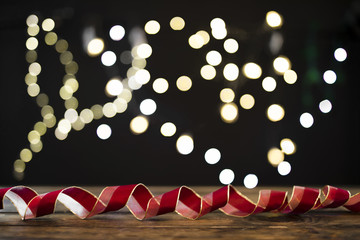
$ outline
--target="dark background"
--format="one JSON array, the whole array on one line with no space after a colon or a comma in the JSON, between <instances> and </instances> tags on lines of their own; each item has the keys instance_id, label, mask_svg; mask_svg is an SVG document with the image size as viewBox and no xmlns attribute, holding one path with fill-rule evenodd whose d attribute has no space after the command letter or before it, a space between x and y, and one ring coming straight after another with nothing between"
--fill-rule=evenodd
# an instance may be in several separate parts
<instances>
[{"instance_id":1,"label":"dark background","mask_svg":"<svg viewBox=\"0 0 360 240\"><path fill-rule=\"evenodd\" d=\"M358 92L360 49L359 1L257 1L77 1L69 2L29 1L23 4L9 3L0 3L0 79L1 83L0 106L0 131L1 137L0 184L40 184L44 185L99 184L119 185L142 182L148 185L206 185L219 184L218 175L223 168L231 168L235 173L234 185L242 185L243 179L249 172L258 175L260 185L326 184L349 185L360 184L359 169L359 119ZM128 67L118 61L114 67L106 68L101 65L100 57L90 58L83 50L81 37L84 26L95 25L98 36L105 40L106 48L118 54L131 48L126 36L119 42L112 41L107 34L111 26L118 24L124 26L127 32L135 26L143 27L148 20L155 19L162 25L159 33L147 39L153 50L147 66L152 75L151 81L159 77L165 77L170 83L169 91L161 96L153 92L150 83L134 93L127 112L108 119L104 117L89 124L81 132L71 131L65 141L56 140L53 127L42 138L45 147L27 164L24 179L18 182L13 176L13 163L19 156L20 150L28 146L27 135L37 121L41 121L40 109L34 99L27 95L24 79L28 65L25 60L26 18L31 14L36 14L40 20L50 17L56 21L55 33L69 42L69 47L79 65L77 77L81 87L75 95L79 101L79 109L88 108L97 103L102 104L112 100L104 94L104 88L110 77L117 75L124 77ZM233 124L222 123L219 114L219 91L228 84L221 76L221 68L228 62L234 62L240 66L249 61L254 61L262 65L263 73L261 79L240 83L236 89L236 103L242 94L251 93L256 99L255 107L248 112L239 107L239 120ZM269 94L261 88L261 80L266 76L276 76L271 67L273 57L268 47L271 31L266 28L264 21L266 13L271 10L279 12L284 17L284 26L278 31L283 34L284 42L279 54L288 56L298 76L297 84L288 85L277 76L277 89ZM48 94L58 120L62 118L65 108L58 94L64 72L54 48L44 45L42 30L39 35L38 62L43 66L38 81L42 91ZM217 16L227 23L228 36L238 40L240 47L236 55L226 54L222 48L223 41L211 39L209 44L198 50L191 49L186 42L189 36L200 30L210 31L210 21ZM292 166L291 174L281 177L267 161L267 152L272 146L279 147L280 140L286 137L291 138L296 144L298 152L285 158ZM136 137L129 130L129 121L140 113L138 106L144 98L153 98L158 104L157 112L150 117L150 126L147 132ZM205 53L214 49L220 51L223 57L217 76L211 83L202 79L198 71L205 63ZM194 137L195 149L190 155L182 156L175 149L176 139L183 133L190 133ZM285 119L276 123L270 122L265 115L266 108L275 102L285 107ZM222 159L215 165L206 164L203 154L210 147L217 147L222 152ZM176 89L175 82L180 75L191 76L194 85L189 92L183 93ZM179 129L174 137L168 138L160 136L159 127L166 121L173 121ZM111 137L105 141L97 138L96 129L102 123L110 124L112 131ZM180 16L185 19L186 25L184 30L177 32L170 29L169 22L173 16ZM306 129L299 124L299 116L304 112L312 113L315 120L313 127ZM326 85L322 79L322 72L332 68L338 75L338 81L332 85ZM332 54L337 47L344 47L348 53L347 61L340 63L335 61ZM318 110L318 103L325 98L331 99L333 110L325 115Z\"/></svg>"}]
</instances>

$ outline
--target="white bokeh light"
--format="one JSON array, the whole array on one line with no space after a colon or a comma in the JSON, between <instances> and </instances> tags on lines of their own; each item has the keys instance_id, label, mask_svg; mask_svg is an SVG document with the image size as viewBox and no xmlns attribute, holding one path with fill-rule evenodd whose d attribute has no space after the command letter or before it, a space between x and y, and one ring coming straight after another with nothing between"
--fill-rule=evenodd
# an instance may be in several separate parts
<instances>
[{"instance_id":1,"label":"white bokeh light","mask_svg":"<svg viewBox=\"0 0 360 240\"><path fill-rule=\"evenodd\" d=\"M314 121L314 120L313 116L309 113L306 112L304 113L300 116L300 124L305 128L309 128L313 125Z\"/></svg>"},{"instance_id":2,"label":"white bokeh light","mask_svg":"<svg viewBox=\"0 0 360 240\"><path fill-rule=\"evenodd\" d=\"M291 167L290 163L286 161L282 161L277 167L278 173L283 176L284 176L288 175L291 171Z\"/></svg>"},{"instance_id":3,"label":"white bokeh light","mask_svg":"<svg viewBox=\"0 0 360 240\"><path fill-rule=\"evenodd\" d=\"M255 188L256 187L258 183L258 179L256 175L254 174L249 174L247 175L246 175L243 181L245 187L249 189Z\"/></svg>"},{"instance_id":4,"label":"white bokeh light","mask_svg":"<svg viewBox=\"0 0 360 240\"><path fill-rule=\"evenodd\" d=\"M101 59L102 64L106 66L110 66L114 65L117 59L117 58L114 52L110 51L107 51L102 54Z\"/></svg>"},{"instance_id":5,"label":"white bokeh light","mask_svg":"<svg viewBox=\"0 0 360 240\"><path fill-rule=\"evenodd\" d=\"M226 185L231 184L234 180L235 176L234 172L230 169L224 169L220 172L219 177L219 179L222 184Z\"/></svg>"},{"instance_id":6,"label":"white bokeh light","mask_svg":"<svg viewBox=\"0 0 360 240\"><path fill-rule=\"evenodd\" d=\"M332 107L332 105L330 101L326 99L322 101L319 104L319 108L322 113L329 113L331 111Z\"/></svg>"},{"instance_id":7,"label":"white bokeh light","mask_svg":"<svg viewBox=\"0 0 360 240\"><path fill-rule=\"evenodd\" d=\"M328 84L332 84L336 82L337 78L337 76L335 72L331 70L328 70L324 72L323 76L323 80Z\"/></svg>"},{"instance_id":8,"label":"white bokeh light","mask_svg":"<svg viewBox=\"0 0 360 240\"><path fill-rule=\"evenodd\" d=\"M194 143L193 138L187 135L183 135L179 137L176 143L176 147L179 153L183 155L187 155L191 153L193 151L194 147Z\"/></svg>"},{"instance_id":9,"label":"white bokeh light","mask_svg":"<svg viewBox=\"0 0 360 240\"><path fill-rule=\"evenodd\" d=\"M262 86L265 91L270 92L274 91L277 85L276 80L274 78L270 77L265 77L267 78L264 78L262 82Z\"/></svg>"},{"instance_id":10,"label":"white bokeh light","mask_svg":"<svg viewBox=\"0 0 360 240\"><path fill-rule=\"evenodd\" d=\"M112 79L110 80L109 80L105 88L107 93L112 96L116 96L120 94L123 90L123 86L122 82L118 79Z\"/></svg>"},{"instance_id":11,"label":"white bokeh light","mask_svg":"<svg viewBox=\"0 0 360 240\"><path fill-rule=\"evenodd\" d=\"M105 140L109 138L111 136L112 132L111 127L106 124L102 124L100 125L99 125L96 132L98 137L103 140Z\"/></svg>"},{"instance_id":12,"label":"white bokeh light","mask_svg":"<svg viewBox=\"0 0 360 240\"><path fill-rule=\"evenodd\" d=\"M122 26L118 25L116 25L112 27L109 32L110 38L115 41L120 41L125 35L125 30Z\"/></svg>"},{"instance_id":13,"label":"white bokeh light","mask_svg":"<svg viewBox=\"0 0 360 240\"><path fill-rule=\"evenodd\" d=\"M334 52L334 56L335 58L338 62L342 62L346 60L347 56L347 53L345 49L341 48L337 48Z\"/></svg>"},{"instance_id":14,"label":"white bokeh light","mask_svg":"<svg viewBox=\"0 0 360 240\"><path fill-rule=\"evenodd\" d=\"M204 156L205 160L208 164L216 164L221 158L221 154L219 150L215 148L211 148L206 151Z\"/></svg>"},{"instance_id":15,"label":"white bokeh light","mask_svg":"<svg viewBox=\"0 0 360 240\"><path fill-rule=\"evenodd\" d=\"M140 104L140 110L142 114L147 115L151 115L156 111L157 107L157 106L154 100L150 99L147 99L143 100Z\"/></svg>"}]
</instances>

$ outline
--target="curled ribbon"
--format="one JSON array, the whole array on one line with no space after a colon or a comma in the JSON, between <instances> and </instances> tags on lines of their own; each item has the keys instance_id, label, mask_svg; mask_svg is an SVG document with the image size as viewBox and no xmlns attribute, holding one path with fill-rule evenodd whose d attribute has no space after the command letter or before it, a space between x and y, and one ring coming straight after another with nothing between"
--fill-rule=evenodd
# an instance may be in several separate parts
<instances>
[{"instance_id":1,"label":"curled ribbon","mask_svg":"<svg viewBox=\"0 0 360 240\"><path fill-rule=\"evenodd\" d=\"M202 197L190 188L183 186L155 197L144 184L134 184L134 185L112 186L104 188L98 197L84 189L77 187L70 187L47 193L38 195L35 191L28 187L24 186L18 186L0 189L0 209L3 209L3 200L5 196L13 203L22 219L30 219L54 213L56 201L60 202L73 213L77 216L82 219L88 218L94 215L111 211L116 211L126 206L135 217L140 220L171 212L175 212L184 217L193 220L213 211L219 209L226 214L233 216L244 217L262 212L271 212L302 214L311 210L326 208L336 208L342 206L353 212L360 212L360 193L351 196L350 192L346 190L327 185L322 190L322 192L325 197L323 201L320 200L321 190L307 187L294 186L290 200L288 200L288 192L269 190L260 190L257 203L253 202L230 185L221 188Z\"/></svg>"}]
</instances>

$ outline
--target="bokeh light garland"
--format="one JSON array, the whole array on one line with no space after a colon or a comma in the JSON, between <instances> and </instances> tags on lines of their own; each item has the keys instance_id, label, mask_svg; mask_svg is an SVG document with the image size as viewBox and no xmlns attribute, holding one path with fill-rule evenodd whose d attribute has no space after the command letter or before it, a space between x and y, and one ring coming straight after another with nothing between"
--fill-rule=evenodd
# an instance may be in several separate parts
<instances>
[{"instance_id":1,"label":"bokeh light garland","mask_svg":"<svg viewBox=\"0 0 360 240\"><path fill-rule=\"evenodd\" d=\"M153 91L158 94L163 94L167 92L170 82L164 78L157 78L152 81L151 72L146 69L147 60L152 54L152 48L146 41L145 34L155 35L161 32L161 24L153 19L144 24L144 29L133 29L139 38L132 42L132 50L123 52L118 59L117 54L106 48L104 41L99 37L94 35L91 39L86 39L86 51L90 57L99 57L102 65L106 67L111 67L119 60L124 63L131 63L126 78L122 79L115 77L110 79L106 85L105 92L108 97L115 97L114 101L108 102L103 105L96 104L80 111L76 109L79 104L78 99L73 95L79 90L79 83L76 78L79 67L71 52L67 41L58 37L54 30L55 22L50 18L44 19L40 26L38 16L31 14L26 21L29 37L26 42L26 59L29 64L29 71L25 77L25 81L28 86L27 93L34 98L41 109L42 121L37 122L28 134L29 147L20 151L19 158L14 163L14 170L15 176L18 180L22 179L26 164L33 158L33 154L41 151L43 147L41 139L48 129L56 126L55 135L58 140L65 140L72 129L79 131L94 120L100 119L104 116L110 118L127 110L127 106L133 97L133 91L140 89L143 85L151 83ZM59 91L59 95L64 101L66 110L62 119L56 120L53 107L49 103L49 96L42 92L36 78L41 74L41 65L37 61L37 49L39 42L37 36L42 28L45 33L45 45L54 46L59 55L60 62L64 65L65 73L62 86ZM251 79L260 79L264 74L262 67L255 62L247 62L241 67L232 62L226 62L220 52L216 50L211 50L206 54L205 63L199 70L200 76L208 82L222 75L225 83L237 82L240 78ZM235 54L239 48L239 42L233 38L228 38L228 33L225 21L220 18L214 18L210 23L211 30L210 34L204 30L199 30L188 38L187 45L196 50L200 49L212 40L223 41L223 47L226 53ZM245 93L238 97L239 91L230 87L225 87L219 91L219 98L222 104L218 111L223 122L232 124L237 121L239 114L239 107L245 110L251 110L257 103L252 93ZM288 57L277 54L282 44L282 38L277 31L274 31L270 45L274 58L272 65L275 74L282 77L287 84L292 85L296 83L298 77ZM280 175L285 176L291 172L291 164L285 160L285 155L295 154L297 146L290 138L285 138L280 141L279 147L270 148L267 155L268 161L272 166L276 167ZM153 99L147 98L140 103L139 108L142 114L133 118L129 124L131 132L136 135L144 133L149 127L151 115L156 114L157 108L161 107ZM194 150L194 136L182 132L176 142L176 148L180 154L187 155ZM281 121L285 115L285 108L279 104L272 104L267 108L266 115L269 120L273 122ZM266 15L265 21L270 30L277 30L283 25L283 17L275 11L269 11ZM205 161L212 165L218 163L221 159L221 151L211 146L204 155ZM176 81L176 86L179 91L185 92L191 90L193 77L182 75ZM120 25L115 25L109 29L109 36L114 41L121 41L127 33L126 29ZM160 131L164 137L173 137L178 130L174 122L163 122ZM262 88L267 92L273 92L277 86L277 80L271 76L265 76L262 81ZM222 184L231 184L235 177L234 172L230 169L223 169L219 175L219 179ZM106 124L100 124L96 131L99 138L106 141L111 135L111 127ZM183 18L177 16L172 18L169 25L173 31L182 31L186 24ZM314 124L314 119L311 113L305 112L298 118L302 127L309 128ZM258 183L258 177L252 173L248 173L244 178L243 184L248 188L255 188ZM333 70L326 70L323 75L324 82L328 84L335 84L337 77ZM344 48L337 48L334 53L334 58L339 62L343 62L348 57ZM333 106L327 98L319 103L319 108L322 113L329 113ZM221 62L225 66L220 69ZM233 100L239 99L238 103Z\"/></svg>"}]
</instances>

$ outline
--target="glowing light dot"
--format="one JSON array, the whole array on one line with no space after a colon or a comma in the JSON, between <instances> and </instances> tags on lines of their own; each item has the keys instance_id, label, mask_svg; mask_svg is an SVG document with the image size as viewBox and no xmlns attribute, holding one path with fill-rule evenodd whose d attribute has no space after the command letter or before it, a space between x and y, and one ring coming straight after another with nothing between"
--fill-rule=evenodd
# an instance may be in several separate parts
<instances>
[{"instance_id":1,"label":"glowing light dot","mask_svg":"<svg viewBox=\"0 0 360 240\"><path fill-rule=\"evenodd\" d=\"M88 55L93 57L99 55L104 49L104 42L103 40L99 38L94 38L96 39L92 39L88 44L87 49Z\"/></svg>"},{"instance_id":2,"label":"glowing light dot","mask_svg":"<svg viewBox=\"0 0 360 240\"><path fill-rule=\"evenodd\" d=\"M269 26L273 28L277 28L281 26L282 24L282 18L280 14L275 11L269 11L266 15L266 21Z\"/></svg>"},{"instance_id":3,"label":"glowing light dot","mask_svg":"<svg viewBox=\"0 0 360 240\"><path fill-rule=\"evenodd\" d=\"M181 91L188 91L192 86L192 81L189 77L185 76L182 76L177 79L176 84L177 88Z\"/></svg>"},{"instance_id":4,"label":"glowing light dot","mask_svg":"<svg viewBox=\"0 0 360 240\"><path fill-rule=\"evenodd\" d=\"M324 72L323 76L323 80L328 84L332 84L336 82L337 78L337 76L335 72L331 70L328 70Z\"/></svg>"},{"instance_id":5,"label":"glowing light dot","mask_svg":"<svg viewBox=\"0 0 360 240\"><path fill-rule=\"evenodd\" d=\"M170 122L167 122L163 124L160 129L161 134L166 137L170 137L174 135L176 132L176 128L175 124L174 124Z\"/></svg>"},{"instance_id":6,"label":"glowing light dot","mask_svg":"<svg viewBox=\"0 0 360 240\"><path fill-rule=\"evenodd\" d=\"M305 128L309 128L313 125L314 121L314 120L313 116L309 113L306 112L304 113L300 116L300 124Z\"/></svg>"},{"instance_id":7,"label":"glowing light dot","mask_svg":"<svg viewBox=\"0 0 360 240\"><path fill-rule=\"evenodd\" d=\"M223 39L227 36L227 32L226 28L213 28L211 34L212 32L213 37L218 40L222 40Z\"/></svg>"},{"instance_id":8,"label":"glowing light dot","mask_svg":"<svg viewBox=\"0 0 360 240\"><path fill-rule=\"evenodd\" d=\"M109 138L111 136L112 132L112 131L109 125L105 124L100 124L102 125L99 125L96 131L97 135L100 139L105 140Z\"/></svg>"},{"instance_id":9,"label":"glowing light dot","mask_svg":"<svg viewBox=\"0 0 360 240\"><path fill-rule=\"evenodd\" d=\"M319 104L319 108L322 113L329 113L331 111L332 107L332 105L330 101L326 99L322 101Z\"/></svg>"},{"instance_id":10,"label":"glowing light dot","mask_svg":"<svg viewBox=\"0 0 360 240\"><path fill-rule=\"evenodd\" d=\"M147 99L143 100L140 104L140 110L142 114L147 115L151 115L156 111L157 107L157 106L154 100L150 99Z\"/></svg>"},{"instance_id":11,"label":"glowing light dot","mask_svg":"<svg viewBox=\"0 0 360 240\"><path fill-rule=\"evenodd\" d=\"M117 113L121 113L125 112L128 106L127 101L125 99L121 98L118 98L113 101L115 102L113 102L116 108Z\"/></svg>"},{"instance_id":12,"label":"glowing light dot","mask_svg":"<svg viewBox=\"0 0 360 240\"><path fill-rule=\"evenodd\" d=\"M71 128L71 124L69 120L65 119L61 119L58 124L58 125L57 129L62 133L64 134L68 134L70 132Z\"/></svg>"},{"instance_id":13,"label":"glowing light dot","mask_svg":"<svg viewBox=\"0 0 360 240\"><path fill-rule=\"evenodd\" d=\"M160 26L159 22L158 22L155 20L151 20L149 21L148 21L145 25L144 29L147 34L152 34L150 35L157 34L160 30Z\"/></svg>"},{"instance_id":14,"label":"glowing light dot","mask_svg":"<svg viewBox=\"0 0 360 240\"><path fill-rule=\"evenodd\" d=\"M204 156L205 160L208 164L215 164L219 162L221 158L221 154L219 150L215 148L211 148L206 151Z\"/></svg>"},{"instance_id":15,"label":"glowing light dot","mask_svg":"<svg viewBox=\"0 0 360 240\"><path fill-rule=\"evenodd\" d=\"M243 181L245 187L249 189L252 189L256 187L258 183L258 179L256 175L254 174L249 174L247 175L246 175Z\"/></svg>"},{"instance_id":16,"label":"glowing light dot","mask_svg":"<svg viewBox=\"0 0 360 240\"><path fill-rule=\"evenodd\" d=\"M185 22L183 18L177 16L177 17L172 18L170 22L170 27L174 30L178 31L183 29L185 26Z\"/></svg>"},{"instance_id":17,"label":"glowing light dot","mask_svg":"<svg viewBox=\"0 0 360 240\"><path fill-rule=\"evenodd\" d=\"M240 106L245 109L247 110L252 108L254 106L255 102L255 100L253 96L249 94L244 94L240 99Z\"/></svg>"},{"instance_id":18,"label":"glowing light dot","mask_svg":"<svg viewBox=\"0 0 360 240\"><path fill-rule=\"evenodd\" d=\"M123 85L121 81L118 79L112 79L107 82L105 90L108 94L112 96L116 96L120 94L121 93L123 89Z\"/></svg>"},{"instance_id":19,"label":"glowing light dot","mask_svg":"<svg viewBox=\"0 0 360 240\"><path fill-rule=\"evenodd\" d=\"M136 51L137 56L141 58L144 58L145 59L150 57L152 53L152 48L149 44L145 43L144 43L137 46Z\"/></svg>"},{"instance_id":20,"label":"glowing light dot","mask_svg":"<svg viewBox=\"0 0 360 240\"><path fill-rule=\"evenodd\" d=\"M120 25L116 25L112 27L111 28L109 32L109 35L112 40L116 41L120 41L125 35L125 29Z\"/></svg>"},{"instance_id":21,"label":"glowing light dot","mask_svg":"<svg viewBox=\"0 0 360 240\"><path fill-rule=\"evenodd\" d=\"M23 161L19 159L18 158L15 162L14 160L13 168L14 166L14 171L18 172L19 173L25 172L24 171L26 166L24 161Z\"/></svg>"},{"instance_id":22,"label":"glowing light dot","mask_svg":"<svg viewBox=\"0 0 360 240\"><path fill-rule=\"evenodd\" d=\"M278 173L283 176L284 176L288 175L291 171L291 166L289 162L285 161L281 162L277 167Z\"/></svg>"},{"instance_id":23,"label":"glowing light dot","mask_svg":"<svg viewBox=\"0 0 360 240\"><path fill-rule=\"evenodd\" d=\"M42 23L42 27L44 31L49 31L53 30L54 26L55 28L55 23L53 19L49 18L45 19Z\"/></svg>"},{"instance_id":24,"label":"glowing light dot","mask_svg":"<svg viewBox=\"0 0 360 240\"><path fill-rule=\"evenodd\" d=\"M223 74L226 80L231 81L233 81L237 79L239 75L239 69L237 65L233 63L230 63L226 64L223 70Z\"/></svg>"},{"instance_id":25,"label":"glowing light dot","mask_svg":"<svg viewBox=\"0 0 360 240\"><path fill-rule=\"evenodd\" d=\"M102 109L103 113L104 116L108 118L111 118L115 116L117 112L117 110L115 104L111 102L109 102L105 104Z\"/></svg>"},{"instance_id":26,"label":"glowing light dot","mask_svg":"<svg viewBox=\"0 0 360 240\"><path fill-rule=\"evenodd\" d=\"M27 39L26 44L26 48L29 50L35 50L38 46L38 41L35 37L31 37Z\"/></svg>"},{"instance_id":27,"label":"glowing light dot","mask_svg":"<svg viewBox=\"0 0 360 240\"><path fill-rule=\"evenodd\" d=\"M347 56L347 53L345 49L341 48L337 48L334 52L334 56L335 58L338 62L342 62L346 60Z\"/></svg>"},{"instance_id":28,"label":"glowing light dot","mask_svg":"<svg viewBox=\"0 0 360 240\"><path fill-rule=\"evenodd\" d=\"M130 130L131 130L133 134L138 135L144 133L147 129L149 125L148 119L143 116L138 116L134 118L133 118L130 123Z\"/></svg>"},{"instance_id":29,"label":"glowing light dot","mask_svg":"<svg viewBox=\"0 0 360 240\"><path fill-rule=\"evenodd\" d=\"M27 91L29 95L29 96L34 97L38 96L38 95L40 92L40 88L38 84L34 83L33 83L29 85L27 89Z\"/></svg>"},{"instance_id":30,"label":"glowing light dot","mask_svg":"<svg viewBox=\"0 0 360 240\"><path fill-rule=\"evenodd\" d=\"M81 121L85 123L86 124L90 123L94 118L94 114L93 111L92 111L89 109L83 109L80 113L80 117Z\"/></svg>"},{"instance_id":31,"label":"glowing light dot","mask_svg":"<svg viewBox=\"0 0 360 240\"><path fill-rule=\"evenodd\" d=\"M229 88L226 88L222 89L220 93L220 97L221 101L225 103L229 103L233 101L235 97L235 94L233 90Z\"/></svg>"},{"instance_id":32,"label":"glowing light dot","mask_svg":"<svg viewBox=\"0 0 360 240\"><path fill-rule=\"evenodd\" d=\"M156 79L153 83L153 89L156 93L161 94L165 93L168 89L169 85L167 80L163 78L160 78Z\"/></svg>"},{"instance_id":33,"label":"glowing light dot","mask_svg":"<svg viewBox=\"0 0 360 240\"><path fill-rule=\"evenodd\" d=\"M138 81L138 83L143 85L148 83L149 82L151 77L149 71L148 71L145 69L142 69L138 70L135 74L135 79L137 83Z\"/></svg>"},{"instance_id":34,"label":"glowing light dot","mask_svg":"<svg viewBox=\"0 0 360 240\"><path fill-rule=\"evenodd\" d=\"M261 67L257 64L252 62L245 64L242 69L242 71L245 76L250 79L257 79L261 76L262 72L262 71Z\"/></svg>"},{"instance_id":35,"label":"glowing light dot","mask_svg":"<svg viewBox=\"0 0 360 240\"><path fill-rule=\"evenodd\" d=\"M289 59L287 57L281 56L279 57L277 57L273 62L273 66L276 72L280 74L284 74L285 72L291 68L291 64Z\"/></svg>"},{"instance_id":36,"label":"glowing light dot","mask_svg":"<svg viewBox=\"0 0 360 240\"><path fill-rule=\"evenodd\" d=\"M224 43L224 47L225 51L229 53L233 53L237 52L237 51L239 47L239 46L238 42L234 39L227 39Z\"/></svg>"},{"instance_id":37,"label":"glowing light dot","mask_svg":"<svg viewBox=\"0 0 360 240\"><path fill-rule=\"evenodd\" d=\"M74 123L77 120L78 116L78 112L74 109L68 109L65 111L64 118L67 119L70 123Z\"/></svg>"},{"instance_id":38,"label":"glowing light dot","mask_svg":"<svg viewBox=\"0 0 360 240\"><path fill-rule=\"evenodd\" d=\"M219 176L219 180L222 184L226 185L230 184L234 181L235 177L235 176L234 172L230 169L224 169L220 172Z\"/></svg>"},{"instance_id":39,"label":"glowing light dot","mask_svg":"<svg viewBox=\"0 0 360 240\"><path fill-rule=\"evenodd\" d=\"M274 78L270 77L265 77L267 78L264 78L262 82L262 86L265 91L270 92L274 91L277 85L276 80Z\"/></svg>"},{"instance_id":40,"label":"glowing light dot","mask_svg":"<svg viewBox=\"0 0 360 240\"><path fill-rule=\"evenodd\" d=\"M20 159L25 162L27 162L31 161L31 160L33 156L31 150L30 150L26 148L25 148L21 150L20 155Z\"/></svg>"},{"instance_id":41,"label":"glowing light dot","mask_svg":"<svg viewBox=\"0 0 360 240\"><path fill-rule=\"evenodd\" d=\"M110 66L114 65L117 59L117 58L114 52L110 51L107 51L102 54L101 59L102 64L106 66Z\"/></svg>"},{"instance_id":42,"label":"glowing light dot","mask_svg":"<svg viewBox=\"0 0 360 240\"><path fill-rule=\"evenodd\" d=\"M286 83L290 84L294 84L297 80L297 75L295 71L291 70L287 70L287 72L286 70L283 76Z\"/></svg>"},{"instance_id":43,"label":"glowing light dot","mask_svg":"<svg viewBox=\"0 0 360 240\"><path fill-rule=\"evenodd\" d=\"M238 116L238 108L236 104L232 103L227 103L223 105L220 110L221 119L225 122L228 123L233 123L237 120Z\"/></svg>"},{"instance_id":44,"label":"glowing light dot","mask_svg":"<svg viewBox=\"0 0 360 240\"><path fill-rule=\"evenodd\" d=\"M202 77L206 80L213 80L211 79L215 78L216 74L216 70L213 66L209 65L207 65L203 66L200 70L200 73Z\"/></svg>"},{"instance_id":45,"label":"glowing light dot","mask_svg":"<svg viewBox=\"0 0 360 240\"><path fill-rule=\"evenodd\" d=\"M272 166L276 166L284 160L284 154L280 149L273 147L275 148L272 148L268 151L267 156L269 162Z\"/></svg>"},{"instance_id":46,"label":"glowing light dot","mask_svg":"<svg viewBox=\"0 0 360 240\"><path fill-rule=\"evenodd\" d=\"M68 135L68 133L64 133L59 130L59 128L56 128L54 133L56 138L59 140L61 140L61 141L66 139Z\"/></svg>"},{"instance_id":47,"label":"glowing light dot","mask_svg":"<svg viewBox=\"0 0 360 240\"><path fill-rule=\"evenodd\" d=\"M38 17L36 15L32 14L33 15L29 15L26 20L26 24L30 27L31 26L37 25L38 23Z\"/></svg>"},{"instance_id":48,"label":"glowing light dot","mask_svg":"<svg viewBox=\"0 0 360 240\"><path fill-rule=\"evenodd\" d=\"M40 140L40 135L38 131L34 130L33 130L29 132L28 137L28 141L32 144L37 144Z\"/></svg>"},{"instance_id":49,"label":"glowing light dot","mask_svg":"<svg viewBox=\"0 0 360 240\"><path fill-rule=\"evenodd\" d=\"M285 154L290 155L294 153L296 149L296 147L294 143L291 139L286 138L281 140L280 145L281 149Z\"/></svg>"},{"instance_id":50,"label":"glowing light dot","mask_svg":"<svg viewBox=\"0 0 360 240\"><path fill-rule=\"evenodd\" d=\"M220 28L225 28L226 26L226 25L223 19L219 18L215 18L213 19L212 19L210 23L210 27L213 29Z\"/></svg>"},{"instance_id":51,"label":"glowing light dot","mask_svg":"<svg viewBox=\"0 0 360 240\"><path fill-rule=\"evenodd\" d=\"M205 44L205 42L202 36L198 35L199 34L194 34L189 37L188 42L190 46L191 47L195 49L199 49L200 48Z\"/></svg>"},{"instance_id":52,"label":"glowing light dot","mask_svg":"<svg viewBox=\"0 0 360 240\"><path fill-rule=\"evenodd\" d=\"M34 76L36 76L40 74L41 70L41 65L39 63L35 62L34 62L30 64L28 69L30 74Z\"/></svg>"},{"instance_id":53,"label":"glowing light dot","mask_svg":"<svg viewBox=\"0 0 360 240\"><path fill-rule=\"evenodd\" d=\"M218 51L213 50L209 52L208 52L206 56L206 60L208 63L209 64L213 66L216 66L220 64L222 60L222 56L221 55Z\"/></svg>"},{"instance_id":54,"label":"glowing light dot","mask_svg":"<svg viewBox=\"0 0 360 240\"><path fill-rule=\"evenodd\" d=\"M277 104L272 104L272 105L268 107L267 111L267 115L268 119L274 122L276 122L282 120L285 114L283 107Z\"/></svg>"},{"instance_id":55,"label":"glowing light dot","mask_svg":"<svg viewBox=\"0 0 360 240\"><path fill-rule=\"evenodd\" d=\"M177 139L176 146L177 150L180 154L184 155L188 155L189 154L193 151L194 147L194 142L192 138L188 135L182 135Z\"/></svg>"},{"instance_id":56,"label":"glowing light dot","mask_svg":"<svg viewBox=\"0 0 360 240\"><path fill-rule=\"evenodd\" d=\"M195 34L199 36L203 39L203 45L206 45L210 40L210 36L206 31L202 30L199 31Z\"/></svg>"}]
</instances>

